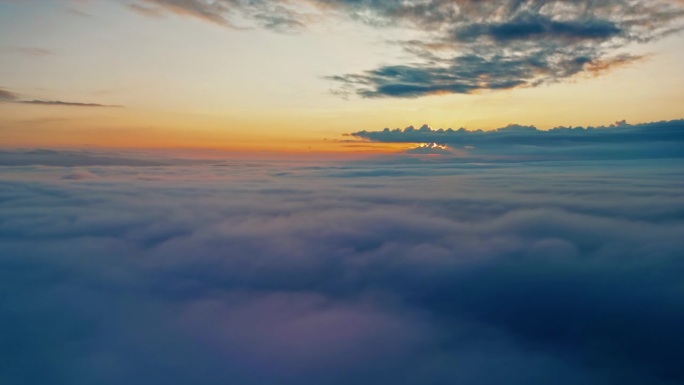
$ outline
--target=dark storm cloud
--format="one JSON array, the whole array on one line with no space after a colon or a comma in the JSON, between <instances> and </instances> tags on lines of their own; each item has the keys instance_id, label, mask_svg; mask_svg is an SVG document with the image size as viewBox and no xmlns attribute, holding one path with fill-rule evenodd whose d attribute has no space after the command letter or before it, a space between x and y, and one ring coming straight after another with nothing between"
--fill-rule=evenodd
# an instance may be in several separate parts
<instances>
[{"instance_id":1,"label":"dark storm cloud","mask_svg":"<svg viewBox=\"0 0 684 385\"><path fill-rule=\"evenodd\" d=\"M684 311L681 286L684 240L684 171L679 160L476 164L423 162L410 157L384 161L294 166L270 163L133 167L95 165L78 167L8 166L1 167L0 214L0 382L28 384L120 383L369 384L604 384L608 383L669 385L684 381L680 360Z\"/></svg>"},{"instance_id":2,"label":"dark storm cloud","mask_svg":"<svg viewBox=\"0 0 684 385\"><path fill-rule=\"evenodd\" d=\"M497 90L559 82L579 74L595 75L612 68L639 60L641 56L624 54L619 51L635 43L647 43L681 30L684 16L684 4L680 1L611 0L607 1L521 0L475 1L471 0L381 1L316 0L312 1L296 0L263 1L223 0L208 2L200 0L138 0L132 6L149 5L158 13L164 10L195 17L223 25L230 25L251 20L264 27L280 31L298 30L313 22L339 17L348 18L379 28L394 28L413 32L419 38L398 42L412 58L402 63L388 65L358 73L337 75L328 77L340 83L340 89L334 90L337 95L357 94L363 97L391 97L408 98L447 93L468 93L479 90Z\"/></svg>"}]
</instances>

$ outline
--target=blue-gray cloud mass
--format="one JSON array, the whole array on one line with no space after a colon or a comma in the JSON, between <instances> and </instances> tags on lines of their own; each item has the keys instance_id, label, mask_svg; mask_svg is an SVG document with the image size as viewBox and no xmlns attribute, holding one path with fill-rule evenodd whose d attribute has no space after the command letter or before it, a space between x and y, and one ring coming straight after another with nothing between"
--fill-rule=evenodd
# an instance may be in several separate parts
<instances>
[{"instance_id":1,"label":"blue-gray cloud mass","mask_svg":"<svg viewBox=\"0 0 684 385\"><path fill-rule=\"evenodd\" d=\"M684 383L681 355L684 302L681 279L684 269L684 169L680 158L533 162L432 162L429 158L401 157L349 163L311 163L211 161L188 162L142 154L16 150L0 153L0 384L253 384L400 384L583 384L668 385Z\"/></svg>"},{"instance_id":2,"label":"blue-gray cloud mass","mask_svg":"<svg viewBox=\"0 0 684 385\"><path fill-rule=\"evenodd\" d=\"M411 126L404 129L386 129L378 131L358 131L348 135L367 141L387 143L432 143L448 146L455 149L468 149L471 155L504 155L537 156L547 160L557 157L574 159L619 158L631 159L660 157L671 158L680 158L684 156L684 120L676 120L632 125L622 121L608 127L558 127L547 130L540 130L533 126L511 125L491 131L460 129L433 129L426 124L417 129Z\"/></svg>"}]
</instances>

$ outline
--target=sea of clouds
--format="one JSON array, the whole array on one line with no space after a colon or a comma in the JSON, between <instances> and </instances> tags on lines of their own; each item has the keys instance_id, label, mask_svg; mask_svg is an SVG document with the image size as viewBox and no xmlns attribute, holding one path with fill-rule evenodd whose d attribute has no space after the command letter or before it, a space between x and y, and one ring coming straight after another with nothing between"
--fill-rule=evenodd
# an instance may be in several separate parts
<instances>
[{"instance_id":1,"label":"sea of clouds","mask_svg":"<svg viewBox=\"0 0 684 385\"><path fill-rule=\"evenodd\" d=\"M44 151L0 153L0 384L287 384L683 384L682 349L684 342L684 170L681 159L469 163L410 157L350 162L183 161L126 154Z\"/></svg>"}]
</instances>

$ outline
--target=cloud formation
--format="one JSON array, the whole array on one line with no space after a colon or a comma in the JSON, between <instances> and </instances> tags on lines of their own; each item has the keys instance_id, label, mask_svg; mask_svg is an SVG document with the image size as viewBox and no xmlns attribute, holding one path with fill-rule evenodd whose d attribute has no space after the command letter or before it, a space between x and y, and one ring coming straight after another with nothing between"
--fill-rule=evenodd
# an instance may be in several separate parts
<instances>
[{"instance_id":1,"label":"cloud formation","mask_svg":"<svg viewBox=\"0 0 684 385\"><path fill-rule=\"evenodd\" d=\"M0 52L14 53L19 54L35 57L39 57L48 56L53 54L53 52L47 49L35 47L15 46L4 46L0 48Z\"/></svg>"},{"instance_id":2,"label":"cloud formation","mask_svg":"<svg viewBox=\"0 0 684 385\"><path fill-rule=\"evenodd\" d=\"M511 125L491 131L459 129L433 129L426 124L417 129L412 126L402 129L386 129L379 131L358 131L348 135L367 141L387 143L427 143L469 150L474 155L518 155L523 156L534 155L541 156L545 159L557 157L569 157L574 159L589 158L619 158L682 157L684 153L684 120L668 121L631 125L622 121L608 127L558 127L547 130L540 130L532 126Z\"/></svg>"},{"instance_id":3,"label":"cloud formation","mask_svg":"<svg viewBox=\"0 0 684 385\"><path fill-rule=\"evenodd\" d=\"M0 89L0 102L8 102L33 105L54 106L81 107L108 108L123 108L119 105L109 105L94 103L71 102L55 100L23 100L19 94L6 90Z\"/></svg>"},{"instance_id":4,"label":"cloud formation","mask_svg":"<svg viewBox=\"0 0 684 385\"><path fill-rule=\"evenodd\" d=\"M19 97L17 94L9 91L8 90L0 89L0 101L6 102L9 101L14 101L18 99Z\"/></svg>"},{"instance_id":5,"label":"cloud formation","mask_svg":"<svg viewBox=\"0 0 684 385\"><path fill-rule=\"evenodd\" d=\"M128 155L112 151L108 152L74 151L61 151L45 149L37 149L33 150L10 150L0 151L0 166L34 166L38 165L68 167L91 166L159 166L164 165L179 164L179 161L171 162L167 159L159 157L151 158L149 156L133 155Z\"/></svg>"},{"instance_id":6,"label":"cloud formation","mask_svg":"<svg viewBox=\"0 0 684 385\"><path fill-rule=\"evenodd\" d=\"M681 284L684 231L683 169L679 160L471 164L423 162L412 158L394 158L383 162L297 165L251 162L247 164L204 163L138 167L97 165L73 167L1 166L0 212L0 382L28 384L119 383L287 384L458 384L605 383L670 385L684 381L679 354L684 338L680 331L684 312Z\"/></svg>"},{"instance_id":7,"label":"cloud formation","mask_svg":"<svg viewBox=\"0 0 684 385\"><path fill-rule=\"evenodd\" d=\"M120 108L123 106L113 105L108 105L93 103L69 102L64 101L60 101L32 100L22 100L17 103L38 105L57 106L82 107L99 107L116 108Z\"/></svg>"},{"instance_id":8,"label":"cloud formation","mask_svg":"<svg viewBox=\"0 0 684 385\"><path fill-rule=\"evenodd\" d=\"M309 8L306 1L276 1L222 0L217 1L189 0L138 0L127 5L135 12L147 16L158 17L167 12L183 16L187 16L223 26L233 28L248 28L251 22L261 27L279 32L287 32L303 28L308 21L308 13L300 9L304 7Z\"/></svg>"},{"instance_id":9,"label":"cloud formation","mask_svg":"<svg viewBox=\"0 0 684 385\"><path fill-rule=\"evenodd\" d=\"M633 44L650 42L681 30L684 17L684 5L681 1L665 0L611 0L607 1L521 0L446 0L408 1L288 0L266 1L219 0L210 2L199 0L137 0L130 5L139 11L144 5L145 13L173 12L228 26L253 22L263 27L283 31L302 28L311 22L340 17L348 18L379 28L393 28L415 35L414 39L397 41L412 58L402 63L387 65L359 73L335 75L329 78L341 84L336 94L354 93L364 97L397 97L406 98L445 93L469 93L480 90L496 90L535 86L561 81L580 74L594 75L644 58L624 51Z\"/></svg>"}]
</instances>

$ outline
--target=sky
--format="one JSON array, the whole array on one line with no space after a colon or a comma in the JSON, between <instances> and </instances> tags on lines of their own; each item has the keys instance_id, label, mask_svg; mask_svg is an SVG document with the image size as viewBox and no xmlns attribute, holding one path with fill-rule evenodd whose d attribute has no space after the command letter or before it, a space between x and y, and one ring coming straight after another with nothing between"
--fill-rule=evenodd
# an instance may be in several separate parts
<instances>
[{"instance_id":1,"label":"sky","mask_svg":"<svg viewBox=\"0 0 684 385\"><path fill-rule=\"evenodd\" d=\"M684 33L684 2L673 0L550 1L542 0L513 1L427 0L423 1L265 0L0 0L0 145L6 148L201 148L242 151L374 153L402 151L410 147L403 143L374 142L348 135L356 132L421 126L493 130L515 124L547 129L562 126L606 126L623 120L635 124L684 118Z\"/></svg>"}]
</instances>

